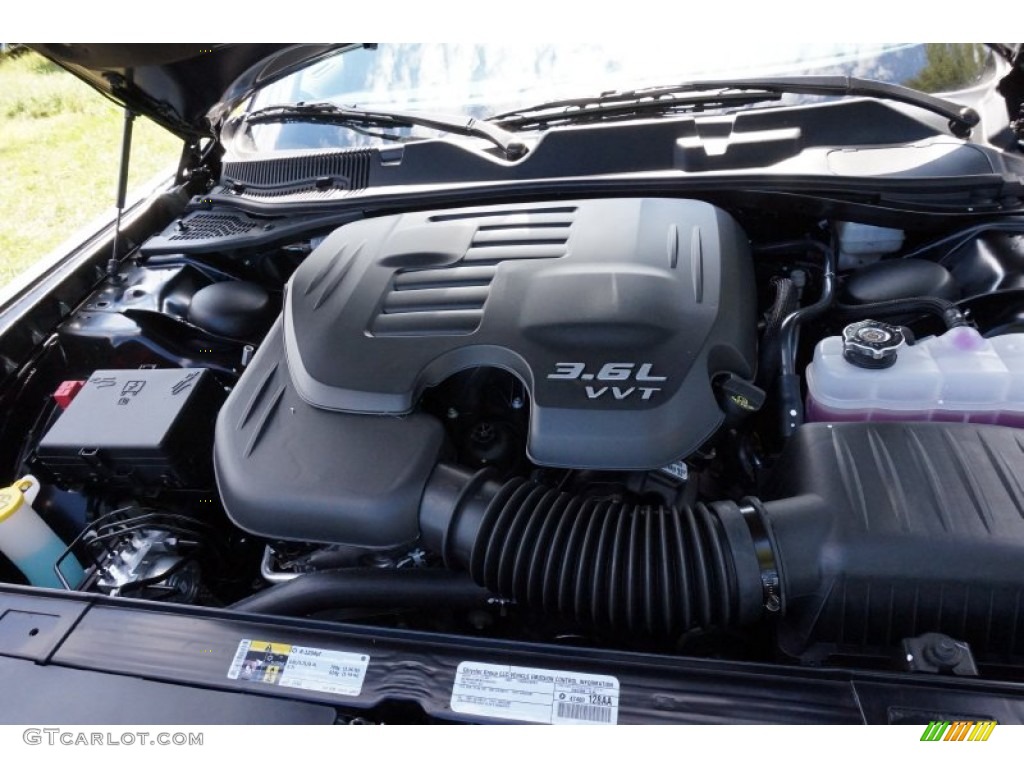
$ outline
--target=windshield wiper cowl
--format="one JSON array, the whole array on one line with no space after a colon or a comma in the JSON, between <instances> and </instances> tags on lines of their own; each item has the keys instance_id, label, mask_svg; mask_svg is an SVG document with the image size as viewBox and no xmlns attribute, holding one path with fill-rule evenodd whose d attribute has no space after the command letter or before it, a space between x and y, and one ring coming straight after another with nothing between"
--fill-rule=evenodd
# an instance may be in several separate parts
<instances>
[{"instance_id":1,"label":"windshield wiper cowl","mask_svg":"<svg viewBox=\"0 0 1024 768\"><path fill-rule=\"evenodd\" d=\"M825 96L859 96L886 99L916 106L944 117L948 120L950 130L961 139L969 136L971 129L980 123L980 114L970 107L902 85L848 76L802 76L787 78L759 78L729 81L732 88L772 91ZM693 84L697 88L723 87L714 81Z\"/></svg>"},{"instance_id":2,"label":"windshield wiper cowl","mask_svg":"<svg viewBox=\"0 0 1024 768\"><path fill-rule=\"evenodd\" d=\"M346 126L407 127L417 126L459 135L486 139L499 148L508 160L516 160L527 154L528 148L516 135L496 125L467 116L456 116L414 112L363 109L324 102L308 103L301 102L296 104L271 106L248 113L241 118L247 124L283 122L307 122Z\"/></svg>"},{"instance_id":3,"label":"windshield wiper cowl","mask_svg":"<svg viewBox=\"0 0 1024 768\"><path fill-rule=\"evenodd\" d=\"M906 103L946 117L952 134L965 139L981 120L977 110L949 100L897 84L846 76L791 76L793 77L703 80L624 91L610 91L597 96L565 99L543 103L532 107L494 115L488 118L492 123L517 127L548 121L566 122L590 119L601 114L626 114L630 105L646 113L701 107L743 105L744 96L749 96L748 101L769 100L785 93L828 96L863 96Z\"/></svg>"}]
</instances>

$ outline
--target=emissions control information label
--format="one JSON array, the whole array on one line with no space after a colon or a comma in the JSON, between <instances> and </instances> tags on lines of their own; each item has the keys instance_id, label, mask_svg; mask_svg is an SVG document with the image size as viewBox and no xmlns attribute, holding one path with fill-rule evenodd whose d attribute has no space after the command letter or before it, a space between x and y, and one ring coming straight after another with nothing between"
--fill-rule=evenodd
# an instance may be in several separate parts
<instances>
[{"instance_id":1,"label":"emissions control information label","mask_svg":"<svg viewBox=\"0 0 1024 768\"><path fill-rule=\"evenodd\" d=\"M451 698L451 709L457 712L511 720L550 724L617 724L619 696L619 683L616 677L563 671L468 662L461 662L458 668Z\"/></svg>"},{"instance_id":2,"label":"emissions control information label","mask_svg":"<svg viewBox=\"0 0 1024 768\"><path fill-rule=\"evenodd\" d=\"M257 682L286 687L351 696L356 696L360 694L369 662L369 656L359 654L257 640L244 639L240 643L227 675L229 679Z\"/></svg>"}]
</instances>

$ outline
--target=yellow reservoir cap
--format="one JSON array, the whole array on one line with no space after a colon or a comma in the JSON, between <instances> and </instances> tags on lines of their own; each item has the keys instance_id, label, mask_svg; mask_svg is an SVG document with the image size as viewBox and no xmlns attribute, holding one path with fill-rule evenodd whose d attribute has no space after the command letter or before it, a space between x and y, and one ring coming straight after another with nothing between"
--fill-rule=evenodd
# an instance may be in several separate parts
<instances>
[{"instance_id":1,"label":"yellow reservoir cap","mask_svg":"<svg viewBox=\"0 0 1024 768\"><path fill-rule=\"evenodd\" d=\"M26 501L24 494L32 485L32 482L25 477L9 486L0 490L0 524L14 514Z\"/></svg>"}]
</instances>

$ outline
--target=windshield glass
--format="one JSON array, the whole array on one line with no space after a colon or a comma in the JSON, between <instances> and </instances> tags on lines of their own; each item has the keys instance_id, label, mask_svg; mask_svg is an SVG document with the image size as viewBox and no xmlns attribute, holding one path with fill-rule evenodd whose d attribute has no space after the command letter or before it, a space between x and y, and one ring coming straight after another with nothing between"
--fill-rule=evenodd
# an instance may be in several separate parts
<instances>
[{"instance_id":1,"label":"windshield glass","mask_svg":"<svg viewBox=\"0 0 1024 768\"><path fill-rule=\"evenodd\" d=\"M326 101L345 106L464 115L480 118L557 99L596 95L612 90L627 90L695 80L804 75L847 75L901 84L934 93L959 91L984 80L994 66L991 52L979 44L790 44L765 42L755 48L696 42L670 48L617 42L606 44L530 44L514 45L462 44L386 44L349 51L310 66L259 91L249 102L248 111L276 105ZM327 125L297 125L293 123L253 125L247 133L248 151L377 145L387 141L377 133ZM438 135L423 128L387 130L404 138ZM785 96L786 103L814 100L821 97Z\"/></svg>"}]
</instances>

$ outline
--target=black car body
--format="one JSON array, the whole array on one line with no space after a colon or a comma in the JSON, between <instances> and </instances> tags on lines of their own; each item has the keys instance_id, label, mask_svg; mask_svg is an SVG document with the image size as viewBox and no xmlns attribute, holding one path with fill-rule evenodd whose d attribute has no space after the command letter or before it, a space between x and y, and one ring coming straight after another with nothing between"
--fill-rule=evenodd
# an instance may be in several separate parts
<instances>
[{"instance_id":1,"label":"black car body","mask_svg":"<svg viewBox=\"0 0 1024 768\"><path fill-rule=\"evenodd\" d=\"M360 45L33 46L112 98L183 137L178 177L11 298L0 317L0 459L8 480L0 521L0 668L36 696L0 704L3 722L594 722L913 723L940 720L1019 722L1024 718L1024 569L1024 168L1019 120L1024 88L1017 46L895 46L809 56L752 74L705 72L582 93L567 90L591 53L524 50L522 60L577 64L569 79L491 91L511 56L480 49ZM436 73L465 64L465 93ZM624 83L633 75L624 56L607 67Z\"/></svg>"}]
</instances>

